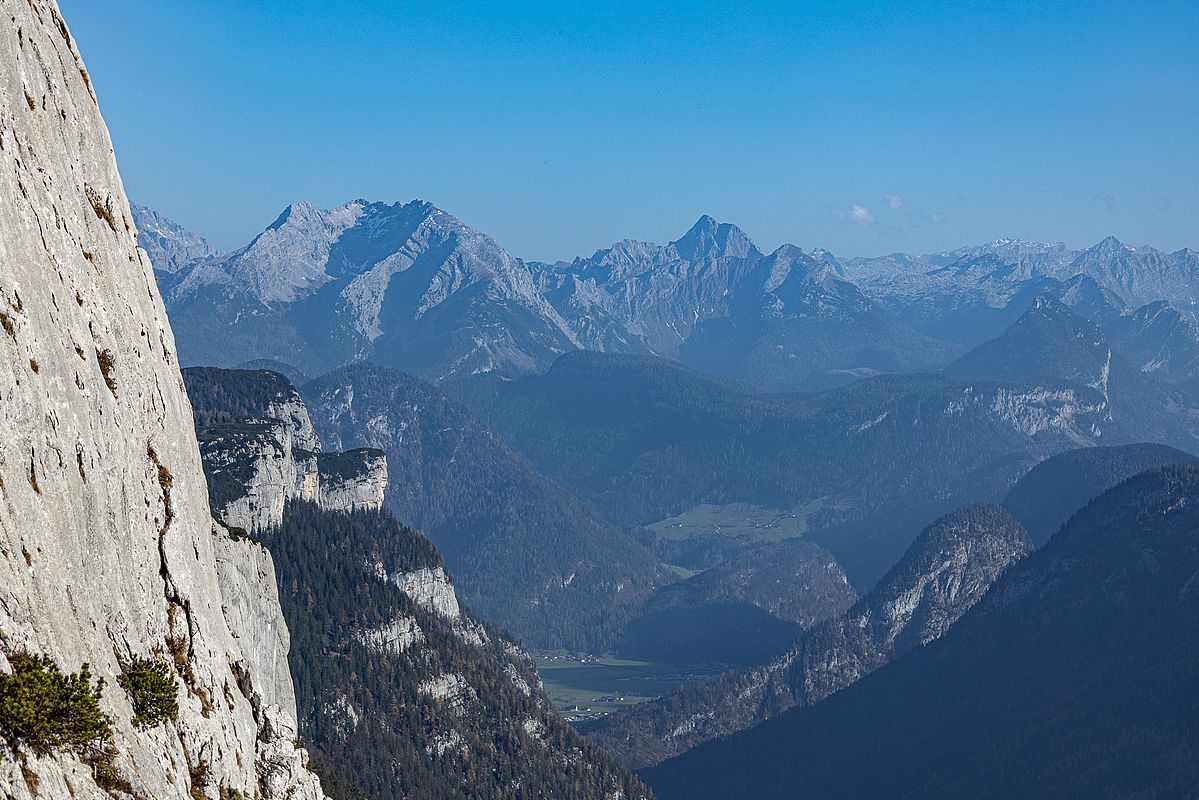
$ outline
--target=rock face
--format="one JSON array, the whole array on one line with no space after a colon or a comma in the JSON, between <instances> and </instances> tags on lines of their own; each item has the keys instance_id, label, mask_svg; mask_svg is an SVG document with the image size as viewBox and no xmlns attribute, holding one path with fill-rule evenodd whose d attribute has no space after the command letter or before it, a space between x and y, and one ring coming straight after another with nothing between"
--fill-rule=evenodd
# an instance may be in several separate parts
<instances>
[{"instance_id":1,"label":"rock face","mask_svg":"<svg viewBox=\"0 0 1199 800\"><path fill-rule=\"evenodd\" d=\"M114 769L139 797L178 798L234 792L248 798L321 798L317 778L305 770L306 752L295 746L294 708L287 707L291 679L264 653L285 646L277 597L267 577L269 556L261 552L237 552L223 531L214 533L190 410L175 359L174 342L148 260L136 249L134 224L86 70L55 4L50 0L3 3L8 22L0 36L0 214L0 552L0 629L6 657L19 649L46 654L70 672L85 662L106 684L101 705L113 722ZM36 757L0 746L0 786L8 797L106 797L89 768L68 754ZM148 731L134 728L130 702L116 680L136 656L170 662L174 650L179 719ZM256 569L230 571L221 564L253 554Z\"/></svg>"},{"instance_id":2,"label":"rock face","mask_svg":"<svg viewBox=\"0 0 1199 800\"><path fill-rule=\"evenodd\" d=\"M302 399L285 377L267 370L225 370L214 368L192 368L184 371L185 382L191 394L204 467L210 485L210 500L217 515L229 525L257 533L276 527L282 522L285 504L292 499L309 500L333 511L381 507L387 484L387 461L382 451L366 448L345 452L324 452Z\"/></svg>"},{"instance_id":3,"label":"rock face","mask_svg":"<svg viewBox=\"0 0 1199 800\"><path fill-rule=\"evenodd\" d=\"M974 504L942 517L923 531L904 556L875 589L840 618L815 627L801 635L787 653L763 667L733 673L605 718L587 734L635 769L649 766L684 752L704 742L750 728L789 709L818 702L862 678L903 653L940 637L980 598L1000 575L1030 552L1032 544L1020 524L996 504Z\"/></svg>"},{"instance_id":4,"label":"rock face","mask_svg":"<svg viewBox=\"0 0 1199 800\"><path fill-rule=\"evenodd\" d=\"M321 507L337 511L349 511L362 508L377 509L382 507L388 482L387 460L385 455L380 449L362 448L355 450L333 453L321 453L317 456L319 484L314 499Z\"/></svg>"},{"instance_id":5,"label":"rock face","mask_svg":"<svg viewBox=\"0 0 1199 800\"><path fill-rule=\"evenodd\" d=\"M1127 437L1142 441L1156 441L1183 447L1199 445L1199 404L1183 390L1164 381L1152 372L1135 368L1112 347L1099 323L1080 316L1055 297L1042 294L1000 337L983 343L944 368L945 372L961 379L988 380L1010 380L1033 379L1049 376L1074 382L1099 393L1108 407L1108 417L1117 421Z\"/></svg>"}]
</instances>

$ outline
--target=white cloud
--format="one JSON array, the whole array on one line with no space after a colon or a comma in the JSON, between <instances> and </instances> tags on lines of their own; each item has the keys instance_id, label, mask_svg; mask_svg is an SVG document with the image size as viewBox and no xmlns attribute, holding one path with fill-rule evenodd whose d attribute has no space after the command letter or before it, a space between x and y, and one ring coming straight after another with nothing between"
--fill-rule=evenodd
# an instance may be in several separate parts
<instances>
[{"instance_id":1,"label":"white cloud","mask_svg":"<svg viewBox=\"0 0 1199 800\"><path fill-rule=\"evenodd\" d=\"M938 213L934 213L930 215L930 221L935 224L938 224L945 221L946 218L944 214Z\"/></svg>"},{"instance_id":2,"label":"white cloud","mask_svg":"<svg viewBox=\"0 0 1199 800\"><path fill-rule=\"evenodd\" d=\"M858 204L853 204L850 209L847 216L850 221L863 226L871 224L874 220L874 216L865 206Z\"/></svg>"},{"instance_id":3,"label":"white cloud","mask_svg":"<svg viewBox=\"0 0 1199 800\"><path fill-rule=\"evenodd\" d=\"M897 210L904 207L904 199L900 196L888 194L883 197L885 201L891 209Z\"/></svg>"}]
</instances>

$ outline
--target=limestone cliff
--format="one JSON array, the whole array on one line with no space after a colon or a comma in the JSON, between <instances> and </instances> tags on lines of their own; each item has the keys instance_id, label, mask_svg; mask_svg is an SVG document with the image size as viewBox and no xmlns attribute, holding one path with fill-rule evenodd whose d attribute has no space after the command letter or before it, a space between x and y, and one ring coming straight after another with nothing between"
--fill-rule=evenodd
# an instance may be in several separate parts
<instances>
[{"instance_id":1,"label":"limestone cliff","mask_svg":"<svg viewBox=\"0 0 1199 800\"><path fill-rule=\"evenodd\" d=\"M380 509L387 485L387 460L382 450L363 448L342 452L323 452L308 412L297 391L285 377L270 370L228 370L206 367L183 370L183 376L191 401L214 513L228 525L259 534L282 524L285 503L292 500L312 501L329 510Z\"/></svg>"},{"instance_id":2,"label":"limestone cliff","mask_svg":"<svg viewBox=\"0 0 1199 800\"><path fill-rule=\"evenodd\" d=\"M296 746L290 680L265 653L287 646L268 554L213 528L190 409L175 359L173 339L148 260L136 249L134 225L88 73L53 0L0 0L5 21L0 34L0 622L3 674L17 651L46 654L67 672L89 663L92 674L106 680L100 708L112 719L113 770L135 796L158 798L216 797L236 792L243 798L321 797L315 776L305 770L306 753ZM0 743L0 789L6 797L107 797L90 768L66 752L41 756ZM117 680L136 656L170 663L179 701L178 719L143 731L133 727L131 702Z\"/></svg>"}]
</instances>

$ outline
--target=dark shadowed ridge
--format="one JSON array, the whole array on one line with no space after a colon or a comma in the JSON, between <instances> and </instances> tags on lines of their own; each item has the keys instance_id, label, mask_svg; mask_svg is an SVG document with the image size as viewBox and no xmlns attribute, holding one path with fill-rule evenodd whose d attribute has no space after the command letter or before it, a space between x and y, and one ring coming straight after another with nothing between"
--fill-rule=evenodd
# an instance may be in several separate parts
<instances>
[{"instance_id":1,"label":"dark shadowed ridge","mask_svg":"<svg viewBox=\"0 0 1199 800\"><path fill-rule=\"evenodd\" d=\"M482 615L508 628L530 646L603 652L611 648L619 629L651 589L656 567L652 555L641 545L545 477L459 403L431 384L389 368L358 362L306 383L301 389L322 441L335 448L375 447L386 451L391 476L385 503L399 519L426 532L445 557L467 602Z\"/></svg>"},{"instance_id":2,"label":"dark shadowed ridge","mask_svg":"<svg viewBox=\"0 0 1199 800\"><path fill-rule=\"evenodd\" d=\"M1039 464L1017 482L1008 493L1002 504L1026 527L1035 545L1044 545L1075 511L1117 484L1147 469L1175 464L1197 464L1199 458L1171 447L1154 444L1132 444L1078 449L1056 455Z\"/></svg>"},{"instance_id":3,"label":"dark shadowed ridge","mask_svg":"<svg viewBox=\"0 0 1199 800\"><path fill-rule=\"evenodd\" d=\"M1199 785L1199 673L1194 666L1199 656L1199 469L1173 465L1140 473L1088 504L1040 550L1008 572L948 634L817 705L789 713L748 732L704 746L645 774L661 799L668 800L753 797L761 800L940 797L1007 798L1186 797Z\"/></svg>"}]
</instances>

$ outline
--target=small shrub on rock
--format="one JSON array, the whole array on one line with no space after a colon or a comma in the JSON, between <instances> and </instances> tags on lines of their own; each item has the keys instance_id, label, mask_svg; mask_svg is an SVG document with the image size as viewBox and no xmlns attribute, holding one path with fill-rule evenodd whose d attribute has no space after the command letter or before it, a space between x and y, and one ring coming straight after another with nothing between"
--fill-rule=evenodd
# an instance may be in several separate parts
<instances>
[{"instance_id":1,"label":"small shrub on rock","mask_svg":"<svg viewBox=\"0 0 1199 800\"><path fill-rule=\"evenodd\" d=\"M99 707L104 682L100 678L93 687L88 665L84 663L79 673L64 674L49 656L16 653L9 656L12 674L0 676L0 734L14 747L23 745L40 754L63 750L78 752L90 746L102 745L111 738L111 722Z\"/></svg>"},{"instance_id":2,"label":"small shrub on rock","mask_svg":"<svg viewBox=\"0 0 1199 800\"><path fill-rule=\"evenodd\" d=\"M133 722L135 726L145 729L176 719L178 715L177 690L169 665L152 659L135 656L132 665L122 673L117 682L128 694L134 710Z\"/></svg>"}]
</instances>

